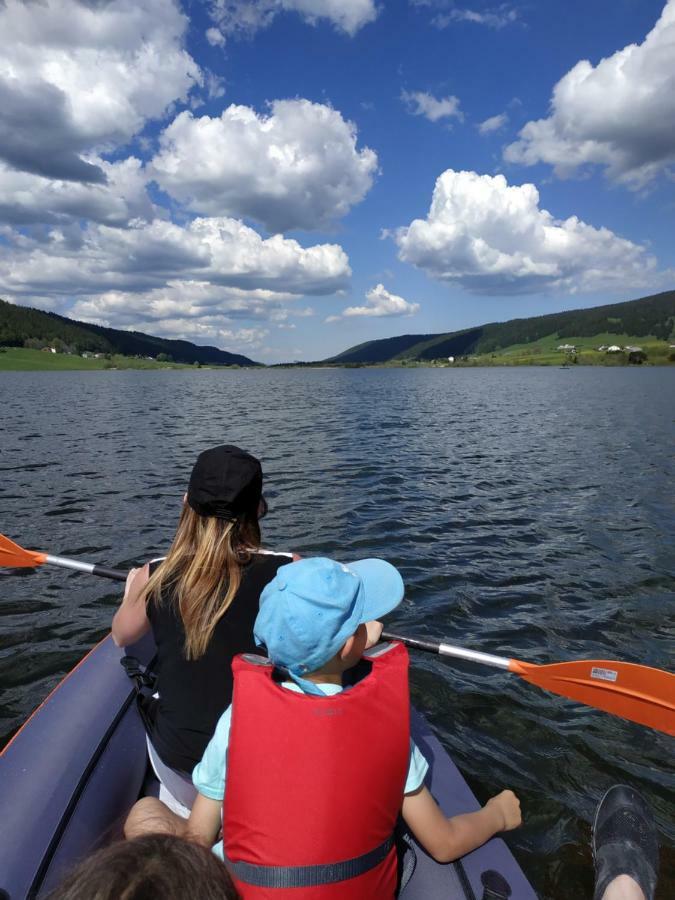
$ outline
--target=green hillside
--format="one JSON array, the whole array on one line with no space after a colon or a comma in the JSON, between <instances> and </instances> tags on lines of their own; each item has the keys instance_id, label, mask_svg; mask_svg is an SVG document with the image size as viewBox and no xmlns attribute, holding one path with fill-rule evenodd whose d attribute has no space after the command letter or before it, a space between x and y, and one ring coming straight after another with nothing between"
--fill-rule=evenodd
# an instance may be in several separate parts
<instances>
[{"instance_id":1,"label":"green hillside","mask_svg":"<svg viewBox=\"0 0 675 900\"><path fill-rule=\"evenodd\" d=\"M507 356L518 349L520 356L534 356L555 351L555 344L568 343L589 350L604 343L619 343L623 345L637 342L655 344L665 359L668 344L675 336L675 290L621 303L483 325L459 331L434 335L403 335L399 337L372 341L353 347L325 362L342 364L357 363L369 364L407 360L426 361L450 357Z\"/></svg>"},{"instance_id":2,"label":"green hillside","mask_svg":"<svg viewBox=\"0 0 675 900\"><path fill-rule=\"evenodd\" d=\"M255 366L259 364L242 355L227 352L211 346L200 346L184 340L172 340L156 337L139 332L114 329L72 320L56 314L16 305L0 300L0 347L37 347L41 345L56 346L57 350L77 354L85 352L115 354L131 357L157 357L161 354L175 362L187 364Z\"/></svg>"}]
</instances>

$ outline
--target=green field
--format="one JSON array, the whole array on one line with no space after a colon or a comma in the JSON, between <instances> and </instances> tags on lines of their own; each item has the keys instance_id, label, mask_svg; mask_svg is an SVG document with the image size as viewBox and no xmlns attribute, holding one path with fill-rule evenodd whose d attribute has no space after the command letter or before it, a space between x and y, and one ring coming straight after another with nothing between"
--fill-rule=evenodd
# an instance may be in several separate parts
<instances>
[{"instance_id":1,"label":"green field","mask_svg":"<svg viewBox=\"0 0 675 900\"><path fill-rule=\"evenodd\" d=\"M0 371L55 371L78 370L142 369L147 370L186 368L197 368L190 365L186 365L115 355L108 359L83 358L75 354L62 354L22 348L9 347L0 349Z\"/></svg>"},{"instance_id":2,"label":"green field","mask_svg":"<svg viewBox=\"0 0 675 900\"><path fill-rule=\"evenodd\" d=\"M633 346L640 347L647 355L646 365L666 365L675 363L675 351L669 347L669 342L650 336L639 337L623 334L611 334L607 333L584 337L569 337L561 338L556 335L551 335L532 342L512 345L493 354L476 354L458 364L468 365L559 365L576 357L576 364L612 366L627 364L628 354L623 352L611 354L600 352L595 348L604 345ZM570 344L577 348L576 354L571 354L555 349L562 344Z\"/></svg>"}]
</instances>

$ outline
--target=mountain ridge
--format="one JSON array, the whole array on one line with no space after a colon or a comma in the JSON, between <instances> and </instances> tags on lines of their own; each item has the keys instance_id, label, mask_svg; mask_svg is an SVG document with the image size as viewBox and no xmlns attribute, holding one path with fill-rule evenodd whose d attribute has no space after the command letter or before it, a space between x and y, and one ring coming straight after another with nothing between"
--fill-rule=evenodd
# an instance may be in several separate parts
<instances>
[{"instance_id":1,"label":"mountain ridge","mask_svg":"<svg viewBox=\"0 0 675 900\"><path fill-rule=\"evenodd\" d=\"M0 346L11 347L23 347L26 340L42 341L48 343L57 340L78 353L86 352L119 353L126 356L156 356L164 354L176 362L187 364L258 366L262 365L243 355L229 352L212 346L201 346L185 340L161 338L138 331L127 331L83 322L54 313L9 303L0 298Z\"/></svg>"},{"instance_id":2,"label":"mountain ridge","mask_svg":"<svg viewBox=\"0 0 675 900\"><path fill-rule=\"evenodd\" d=\"M423 335L405 335L369 341L359 344L323 361L324 364L373 364L405 360L427 361L451 356L456 357L499 352L513 345L532 343L546 337L590 337L607 333L621 335L652 336L660 340L669 340L675 332L675 289L628 301L543 315L484 324L451 332Z\"/></svg>"}]
</instances>

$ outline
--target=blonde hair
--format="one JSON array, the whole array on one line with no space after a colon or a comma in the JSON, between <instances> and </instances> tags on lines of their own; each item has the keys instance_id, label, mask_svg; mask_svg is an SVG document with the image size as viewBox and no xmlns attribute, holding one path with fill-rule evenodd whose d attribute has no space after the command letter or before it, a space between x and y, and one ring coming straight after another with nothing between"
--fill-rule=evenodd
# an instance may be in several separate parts
<instances>
[{"instance_id":1,"label":"blonde hair","mask_svg":"<svg viewBox=\"0 0 675 900\"><path fill-rule=\"evenodd\" d=\"M245 514L233 521L198 514L188 504L184 503L176 534L167 556L150 577L138 601L144 603L150 600L159 605L163 602L170 602L175 605L182 621L185 633L184 657L189 660L199 659L205 653L216 625L230 606L241 584L243 567L260 546L261 538L257 514L252 512Z\"/></svg>"}]
</instances>

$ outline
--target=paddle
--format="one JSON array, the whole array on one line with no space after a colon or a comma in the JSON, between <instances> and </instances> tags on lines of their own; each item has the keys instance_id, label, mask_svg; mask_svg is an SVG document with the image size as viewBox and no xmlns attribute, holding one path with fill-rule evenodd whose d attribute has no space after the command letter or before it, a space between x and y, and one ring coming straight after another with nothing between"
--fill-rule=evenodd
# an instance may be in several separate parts
<instances>
[{"instance_id":1,"label":"paddle","mask_svg":"<svg viewBox=\"0 0 675 900\"><path fill-rule=\"evenodd\" d=\"M510 671L527 681L551 692L602 710L675 736L675 675L661 670L637 664L604 660L588 660L538 665L441 643L383 632L382 639L399 641L414 649L418 649ZM0 533L0 567L23 568L34 568L44 564L53 565L119 581L126 581L127 572L41 552L25 550Z\"/></svg>"},{"instance_id":2,"label":"paddle","mask_svg":"<svg viewBox=\"0 0 675 900\"><path fill-rule=\"evenodd\" d=\"M675 735L675 675L665 671L638 664L606 660L580 660L542 665L534 664L471 650L439 642L424 640L383 632L381 639L399 641L412 648L507 670L548 691L671 735Z\"/></svg>"},{"instance_id":3,"label":"paddle","mask_svg":"<svg viewBox=\"0 0 675 900\"><path fill-rule=\"evenodd\" d=\"M33 568L45 564L58 566L119 581L126 581L128 572L104 567L99 565L83 562L70 558L51 555L43 552L26 550L13 542L4 535L0 534L0 567L23 568Z\"/></svg>"}]
</instances>

